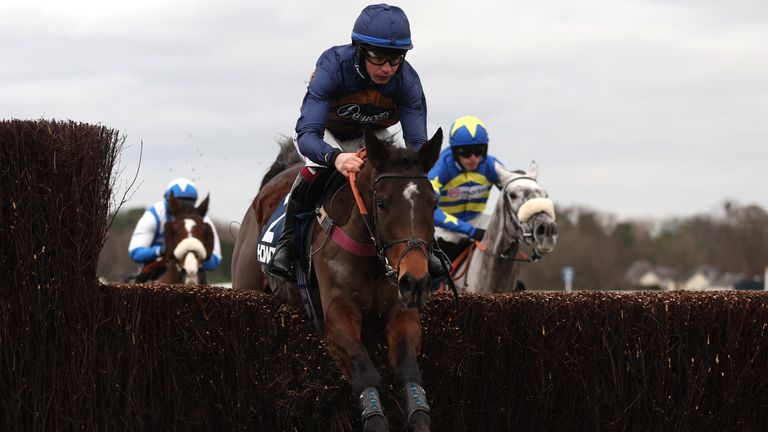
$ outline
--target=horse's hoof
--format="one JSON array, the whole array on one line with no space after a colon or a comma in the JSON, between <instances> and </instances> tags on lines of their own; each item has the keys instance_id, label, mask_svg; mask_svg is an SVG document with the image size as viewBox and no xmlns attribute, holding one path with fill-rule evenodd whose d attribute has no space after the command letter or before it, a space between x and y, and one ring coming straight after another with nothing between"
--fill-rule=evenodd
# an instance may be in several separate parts
<instances>
[{"instance_id":1,"label":"horse's hoof","mask_svg":"<svg viewBox=\"0 0 768 432\"><path fill-rule=\"evenodd\" d=\"M388 432L390 431L388 423L385 417L380 415L376 415L364 420L364 432Z\"/></svg>"},{"instance_id":2,"label":"horse's hoof","mask_svg":"<svg viewBox=\"0 0 768 432\"><path fill-rule=\"evenodd\" d=\"M431 422L430 415L423 411L417 411L412 414L409 420L409 424L408 424L410 432L430 432Z\"/></svg>"}]
</instances>

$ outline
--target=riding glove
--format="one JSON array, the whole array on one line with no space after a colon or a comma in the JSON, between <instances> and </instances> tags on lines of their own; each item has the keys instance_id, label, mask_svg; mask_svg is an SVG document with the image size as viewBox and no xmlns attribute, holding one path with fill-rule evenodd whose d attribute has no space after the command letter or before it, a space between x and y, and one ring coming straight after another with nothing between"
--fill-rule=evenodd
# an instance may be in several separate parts
<instances>
[{"instance_id":1,"label":"riding glove","mask_svg":"<svg viewBox=\"0 0 768 432\"><path fill-rule=\"evenodd\" d=\"M485 230L480 228L475 228L475 230L471 237L473 240L480 241L482 240L485 234Z\"/></svg>"}]
</instances>

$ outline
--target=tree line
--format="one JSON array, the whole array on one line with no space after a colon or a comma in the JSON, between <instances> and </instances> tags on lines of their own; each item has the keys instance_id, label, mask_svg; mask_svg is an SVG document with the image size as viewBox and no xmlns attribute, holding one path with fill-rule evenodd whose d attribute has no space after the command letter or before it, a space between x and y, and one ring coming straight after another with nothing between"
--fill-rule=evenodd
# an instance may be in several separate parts
<instances>
[{"instance_id":1,"label":"tree line","mask_svg":"<svg viewBox=\"0 0 768 432\"><path fill-rule=\"evenodd\" d=\"M702 265L708 265L722 272L740 273L749 278L763 274L768 263L768 213L758 205L743 205L727 200L721 208L713 213L661 220L635 220L619 221L613 216L592 209L581 207L559 208L557 215L559 238L555 251L537 263L524 265L520 276L529 288L562 289L561 269L565 266L573 267L576 273L574 287L580 289L616 290L633 288L625 278L627 269L638 260L645 260L653 265L668 267L683 277Z\"/></svg>"},{"instance_id":2,"label":"tree line","mask_svg":"<svg viewBox=\"0 0 768 432\"><path fill-rule=\"evenodd\" d=\"M615 216L589 208L578 206L558 208L557 215L559 238L555 251L538 262L522 265L521 278L529 289L540 290L563 289L561 269L566 266L573 267L577 276L573 286L577 289L613 290L630 288L625 276L627 270L635 261L644 260L654 265L671 268L683 277L701 265L709 265L722 272L742 273L746 277L762 275L768 262L768 212L756 205L743 205L727 200L713 213L661 220L631 220L619 221ZM143 213L143 208L126 209L110 216L111 224L99 261L98 274L109 281L120 281L127 276L137 272L138 266L129 259L127 252L129 240L136 223ZM237 232L237 224L215 222L221 240L223 260L219 268L208 276L210 282L227 282L231 280L231 257Z\"/></svg>"}]
</instances>

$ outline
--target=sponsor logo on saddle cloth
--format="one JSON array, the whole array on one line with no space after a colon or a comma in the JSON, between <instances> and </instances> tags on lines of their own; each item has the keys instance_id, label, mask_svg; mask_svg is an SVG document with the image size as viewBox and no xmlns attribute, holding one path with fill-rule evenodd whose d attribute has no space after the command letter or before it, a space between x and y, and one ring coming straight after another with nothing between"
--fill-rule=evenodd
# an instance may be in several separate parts
<instances>
[{"instance_id":1,"label":"sponsor logo on saddle cloth","mask_svg":"<svg viewBox=\"0 0 768 432\"><path fill-rule=\"evenodd\" d=\"M276 248L277 243L283 230L285 219L285 213L287 208L288 196L280 203L271 216L262 232L257 245L257 258L260 263L265 264L269 264Z\"/></svg>"}]
</instances>

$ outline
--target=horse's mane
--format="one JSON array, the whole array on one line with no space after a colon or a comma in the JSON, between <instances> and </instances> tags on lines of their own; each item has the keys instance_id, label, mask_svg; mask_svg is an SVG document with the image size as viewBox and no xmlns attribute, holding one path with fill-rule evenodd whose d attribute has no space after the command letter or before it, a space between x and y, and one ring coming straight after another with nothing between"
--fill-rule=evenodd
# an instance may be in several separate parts
<instances>
[{"instance_id":1,"label":"horse's mane","mask_svg":"<svg viewBox=\"0 0 768 432\"><path fill-rule=\"evenodd\" d=\"M301 156L295 146L292 138L284 136L277 142L280 146L280 151L276 159L263 177L259 190L260 190L273 178L278 174L293 165L299 164L304 162Z\"/></svg>"},{"instance_id":2,"label":"horse's mane","mask_svg":"<svg viewBox=\"0 0 768 432\"><path fill-rule=\"evenodd\" d=\"M390 167L396 171L404 171L415 167L422 169L420 161L416 156L416 152L414 150L407 148L395 148L390 159Z\"/></svg>"}]
</instances>

